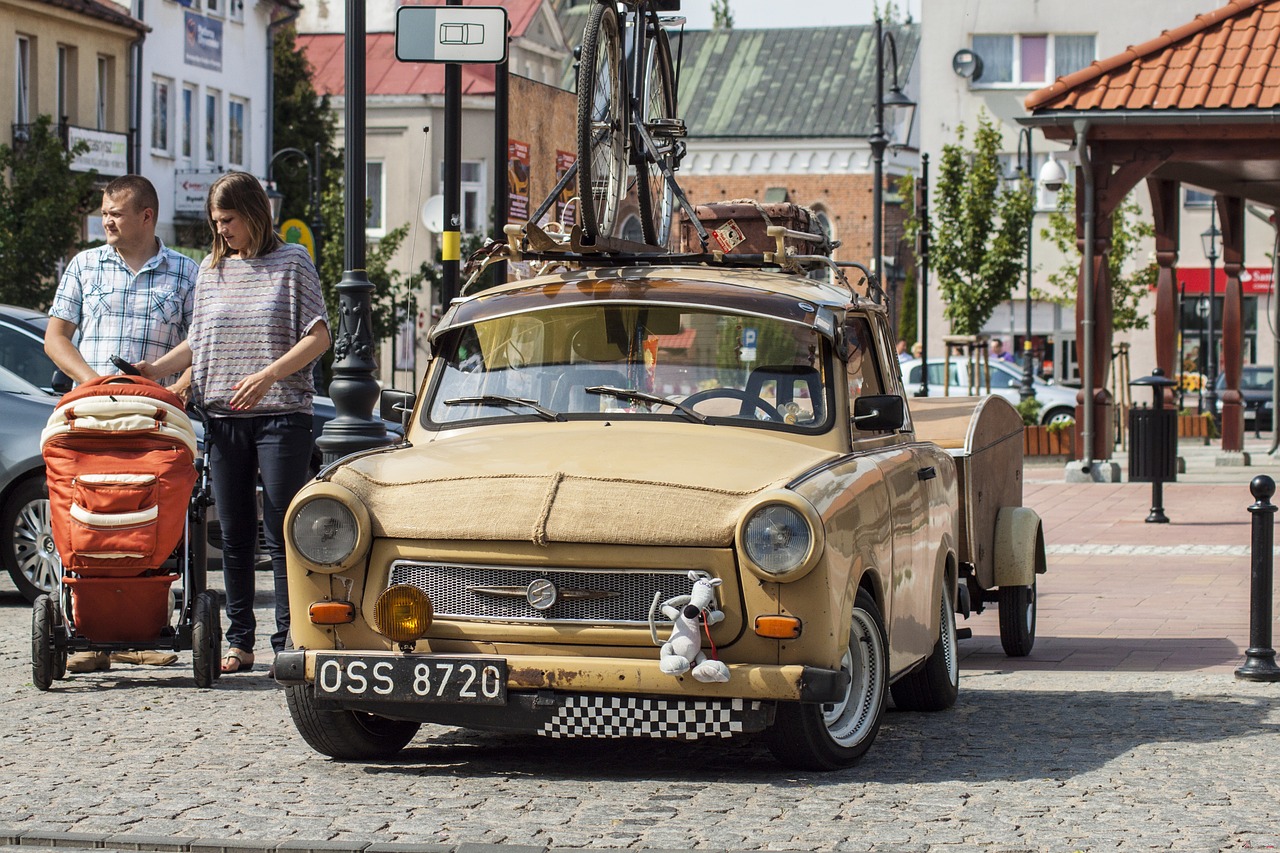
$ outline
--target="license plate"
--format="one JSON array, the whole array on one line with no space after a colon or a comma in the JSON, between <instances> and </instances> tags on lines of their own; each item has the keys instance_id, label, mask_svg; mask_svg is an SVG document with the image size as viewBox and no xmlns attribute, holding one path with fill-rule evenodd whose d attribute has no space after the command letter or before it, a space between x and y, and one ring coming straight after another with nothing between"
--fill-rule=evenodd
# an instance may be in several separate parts
<instances>
[{"instance_id":1,"label":"license plate","mask_svg":"<svg viewBox=\"0 0 1280 853\"><path fill-rule=\"evenodd\" d=\"M442 656L363 656L317 654L315 662L315 690L318 697L334 699L364 698L385 701L433 703L501 705L506 703L507 663L502 658L473 658Z\"/></svg>"}]
</instances>

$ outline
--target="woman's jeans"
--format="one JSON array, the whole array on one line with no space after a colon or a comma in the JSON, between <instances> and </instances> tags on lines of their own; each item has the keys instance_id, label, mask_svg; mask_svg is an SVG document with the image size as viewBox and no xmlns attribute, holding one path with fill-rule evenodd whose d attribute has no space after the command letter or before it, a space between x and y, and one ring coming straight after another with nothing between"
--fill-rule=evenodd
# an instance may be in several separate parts
<instances>
[{"instance_id":1,"label":"woman's jeans","mask_svg":"<svg viewBox=\"0 0 1280 853\"><path fill-rule=\"evenodd\" d=\"M286 647L290 621L283 529L284 514L292 498L309 477L313 443L313 417L308 413L233 418L210 417L205 432L210 451L210 474L222 537L222 553L228 625L225 634L228 646L252 652L255 642L255 556L258 524L256 488L260 479L262 487L262 523L274 578L276 630L271 639L271 647L277 653Z\"/></svg>"}]
</instances>

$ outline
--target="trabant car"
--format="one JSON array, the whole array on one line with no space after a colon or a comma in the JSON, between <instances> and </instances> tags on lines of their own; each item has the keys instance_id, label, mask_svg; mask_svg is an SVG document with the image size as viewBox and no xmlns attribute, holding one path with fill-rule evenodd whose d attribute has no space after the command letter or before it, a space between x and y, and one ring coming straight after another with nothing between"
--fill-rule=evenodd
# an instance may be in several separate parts
<instances>
[{"instance_id":1,"label":"trabant car","mask_svg":"<svg viewBox=\"0 0 1280 853\"><path fill-rule=\"evenodd\" d=\"M300 491L285 517L294 645L275 660L292 718L303 738L320 753L349 761L388 757L409 743L422 723L567 737L718 737L759 731L779 762L801 768L834 769L858 762L877 736L890 694L897 709L932 712L953 706L959 692L956 611L969 613L977 546L986 564L1000 562L992 520L1004 505L962 512L961 466L975 448L1017 448L999 500L1016 510L1021 498L1021 421L999 398L954 398L933 418L948 447L922 439L907 407L885 307L853 289L775 270L656 264L564 272L505 284L454 302L432 334L433 357L401 444L345 457ZM1035 560L1024 554L1002 576L1033 590Z\"/></svg>"}]
</instances>

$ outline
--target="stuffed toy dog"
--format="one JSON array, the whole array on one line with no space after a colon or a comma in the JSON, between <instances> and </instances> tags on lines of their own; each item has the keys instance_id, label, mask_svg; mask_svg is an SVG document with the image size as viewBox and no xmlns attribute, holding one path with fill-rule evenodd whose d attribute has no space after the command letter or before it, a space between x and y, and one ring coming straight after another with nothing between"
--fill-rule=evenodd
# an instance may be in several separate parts
<instances>
[{"instance_id":1,"label":"stuffed toy dog","mask_svg":"<svg viewBox=\"0 0 1280 853\"><path fill-rule=\"evenodd\" d=\"M694 582L691 595L673 597L662 604L661 612L674 623L669 639L661 645L659 667L663 673L677 676L689 671L694 679L703 682L728 682L730 675L727 666L719 660L709 659L701 649L701 626L704 621L709 626L722 621L726 616L715 604L715 587L721 584L721 579L705 577L701 572L689 571L689 577ZM651 618L651 634L657 644L656 628Z\"/></svg>"}]
</instances>

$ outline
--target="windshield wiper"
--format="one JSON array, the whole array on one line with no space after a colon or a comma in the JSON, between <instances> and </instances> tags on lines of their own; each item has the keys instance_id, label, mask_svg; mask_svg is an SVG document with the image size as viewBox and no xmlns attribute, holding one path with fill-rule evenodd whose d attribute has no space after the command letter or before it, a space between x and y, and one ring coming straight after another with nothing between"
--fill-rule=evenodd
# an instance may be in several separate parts
<instances>
[{"instance_id":1,"label":"windshield wiper","mask_svg":"<svg viewBox=\"0 0 1280 853\"><path fill-rule=\"evenodd\" d=\"M684 405L668 398L635 389L623 389L612 386L591 386L584 389L586 393L614 396L616 398L667 406L676 410L695 422L706 423L707 417Z\"/></svg>"},{"instance_id":2,"label":"windshield wiper","mask_svg":"<svg viewBox=\"0 0 1280 853\"><path fill-rule=\"evenodd\" d=\"M443 401L445 406L465 405L487 405L505 407L521 407L530 409L545 420L556 421L561 419L559 414L542 406L533 400L512 397L500 395L485 394L476 396L455 398Z\"/></svg>"}]
</instances>

